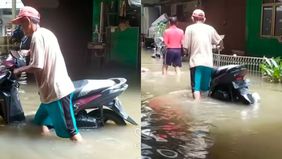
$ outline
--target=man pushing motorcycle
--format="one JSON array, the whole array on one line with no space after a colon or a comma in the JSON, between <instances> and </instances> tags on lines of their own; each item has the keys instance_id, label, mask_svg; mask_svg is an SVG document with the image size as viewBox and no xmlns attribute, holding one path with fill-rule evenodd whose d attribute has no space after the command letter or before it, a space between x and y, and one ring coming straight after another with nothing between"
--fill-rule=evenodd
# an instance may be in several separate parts
<instances>
[{"instance_id":1,"label":"man pushing motorcycle","mask_svg":"<svg viewBox=\"0 0 282 159\"><path fill-rule=\"evenodd\" d=\"M191 18L194 24L190 25L186 28L185 33L183 45L184 48L187 49L190 54L190 60L189 60L191 80L191 85L193 97L196 101L199 101L201 97L201 93L208 92L210 83L213 63L212 45L219 45L220 48L223 49L222 39L215 29L212 26L205 24L205 20L206 20L204 11L199 9L195 9L192 14Z\"/></svg>"},{"instance_id":2,"label":"man pushing motorcycle","mask_svg":"<svg viewBox=\"0 0 282 159\"><path fill-rule=\"evenodd\" d=\"M14 70L14 74L18 74L24 72L34 73L39 92L41 104L34 117L34 123L41 126L43 134L49 134L50 132L49 128L51 127L55 129L56 134L60 137L65 138L69 138L74 141L82 141L82 138L77 128L73 109L72 98L72 94L75 89L73 84L68 74L63 56L62 55L56 36L49 30L39 26L40 18L39 12L35 9L29 6L24 6L20 11L16 18L10 22L14 24L21 25L26 36L31 37L30 52L30 61L29 65L18 68Z\"/></svg>"}]
</instances>

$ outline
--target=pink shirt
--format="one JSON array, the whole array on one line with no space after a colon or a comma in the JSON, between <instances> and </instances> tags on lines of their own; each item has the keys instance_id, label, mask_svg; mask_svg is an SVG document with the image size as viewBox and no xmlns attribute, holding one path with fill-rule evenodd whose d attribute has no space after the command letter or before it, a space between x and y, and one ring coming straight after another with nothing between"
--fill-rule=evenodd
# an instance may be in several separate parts
<instances>
[{"instance_id":1,"label":"pink shirt","mask_svg":"<svg viewBox=\"0 0 282 159\"><path fill-rule=\"evenodd\" d=\"M182 30L178 28L174 25L172 26L171 26L167 29L165 31L163 35L165 44L167 48L181 48L183 37L184 39L184 34L183 30Z\"/></svg>"}]
</instances>

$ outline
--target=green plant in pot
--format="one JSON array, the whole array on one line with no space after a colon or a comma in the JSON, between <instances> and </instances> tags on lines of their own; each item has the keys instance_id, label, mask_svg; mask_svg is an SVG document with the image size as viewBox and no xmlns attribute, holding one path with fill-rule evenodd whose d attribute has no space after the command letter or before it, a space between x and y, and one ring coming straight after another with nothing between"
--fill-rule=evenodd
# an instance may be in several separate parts
<instances>
[{"instance_id":1,"label":"green plant in pot","mask_svg":"<svg viewBox=\"0 0 282 159\"><path fill-rule=\"evenodd\" d=\"M282 61L280 57L274 58L268 58L264 57L264 63L260 64L260 69L263 74L264 78L271 82L282 82Z\"/></svg>"}]
</instances>

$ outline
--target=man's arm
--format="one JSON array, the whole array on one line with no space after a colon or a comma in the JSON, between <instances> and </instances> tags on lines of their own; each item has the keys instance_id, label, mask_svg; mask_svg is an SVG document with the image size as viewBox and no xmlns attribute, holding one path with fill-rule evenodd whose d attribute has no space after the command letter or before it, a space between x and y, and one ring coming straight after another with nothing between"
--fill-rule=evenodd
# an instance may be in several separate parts
<instances>
[{"instance_id":1,"label":"man's arm","mask_svg":"<svg viewBox=\"0 0 282 159\"><path fill-rule=\"evenodd\" d=\"M163 34L163 37L165 46L168 46L168 38L166 30L165 30Z\"/></svg>"},{"instance_id":2,"label":"man's arm","mask_svg":"<svg viewBox=\"0 0 282 159\"><path fill-rule=\"evenodd\" d=\"M185 34L183 30L180 31L182 31L181 44L182 50L184 55L187 55L188 54L188 50L184 47L184 44Z\"/></svg>"},{"instance_id":3,"label":"man's arm","mask_svg":"<svg viewBox=\"0 0 282 159\"><path fill-rule=\"evenodd\" d=\"M30 55L30 50L22 50L18 53L25 57Z\"/></svg>"},{"instance_id":4,"label":"man's arm","mask_svg":"<svg viewBox=\"0 0 282 159\"><path fill-rule=\"evenodd\" d=\"M191 36L189 32L190 32L188 28L186 28L183 39L183 41L182 45L185 53L188 54L189 54L191 50L190 51L191 47L189 46L191 46L190 42L191 44Z\"/></svg>"},{"instance_id":5,"label":"man's arm","mask_svg":"<svg viewBox=\"0 0 282 159\"><path fill-rule=\"evenodd\" d=\"M224 36L221 37L213 27L214 31L212 39L212 43L217 46L215 47L220 50L224 49L223 40L223 38Z\"/></svg>"},{"instance_id":6,"label":"man's arm","mask_svg":"<svg viewBox=\"0 0 282 159\"><path fill-rule=\"evenodd\" d=\"M41 70L41 68L37 68L32 66L33 65L27 65L29 66L25 66L18 68L14 69L13 73L16 74L18 74L22 72L33 73L37 72L37 71Z\"/></svg>"},{"instance_id":7,"label":"man's arm","mask_svg":"<svg viewBox=\"0 0 282 159\"><path fill-rule=\"evenodd\" d=\"M223 40L220 40L219 45L218 43L217 47L219 50L223 50L224 49Z\"/></svg>"}]
</instances>

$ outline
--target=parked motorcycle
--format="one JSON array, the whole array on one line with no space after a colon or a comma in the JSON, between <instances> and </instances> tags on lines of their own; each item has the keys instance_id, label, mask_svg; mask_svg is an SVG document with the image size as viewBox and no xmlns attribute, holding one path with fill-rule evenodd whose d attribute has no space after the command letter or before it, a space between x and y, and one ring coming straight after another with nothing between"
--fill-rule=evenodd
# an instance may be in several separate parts
<instances>
[{"instance_id":1,"label":"parked motorcycle","mask_svg":"<svg viewBox=\"0 0 282 159\"><path fill-rule=\"evenodd\" d=\"M245 78L245 76L247 73L247 68L243 65L229 65L225 66L222 66L215 69L212 78L210 87L209 96L213 98L223 100L223 101L240 102L247 105L255 103L255 99L253 94L249 93L248 84L248 83Z\"/></svg>"}]
</instances>

